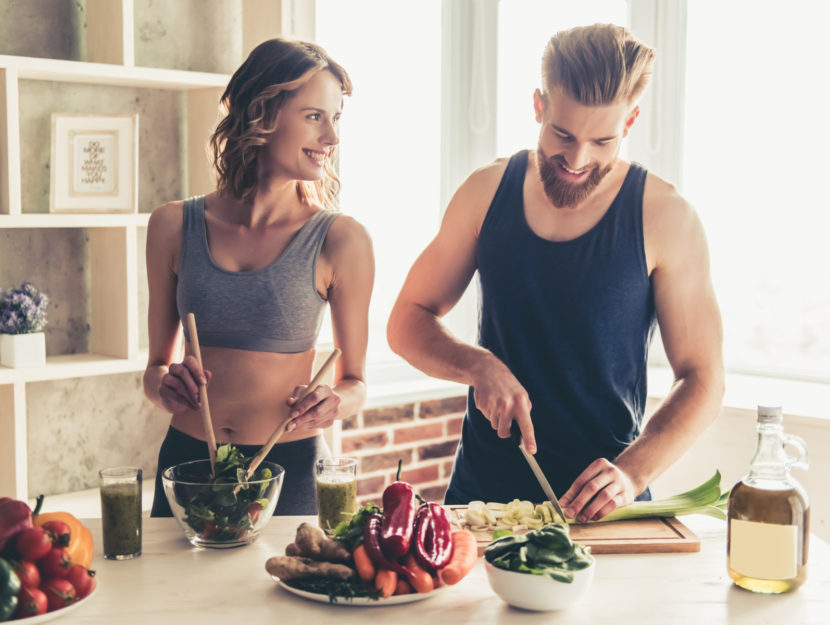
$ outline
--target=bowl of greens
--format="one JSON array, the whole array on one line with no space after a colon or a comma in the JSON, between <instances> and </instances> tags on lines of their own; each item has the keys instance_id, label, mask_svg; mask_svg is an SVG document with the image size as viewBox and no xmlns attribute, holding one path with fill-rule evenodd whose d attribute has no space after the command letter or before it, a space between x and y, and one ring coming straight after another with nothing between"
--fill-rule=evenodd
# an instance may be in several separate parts
<instances>
[{"instance_id":1,"label":"bowl of greens","mask_svg":"<svg viewBox=\"0 0 830 625\"><path fill-rule=\"evenodd\" d=\"M583 598L592 584L595 568L595 559L590 553L590 548L571 541L567 524L553 524L522 534L510 534L493 541L484 551L486 574L491 587L500 598L510 605L527 610L542 611L557 610L572 606Z\"/></svg>"},{"instance_id":2,"label":"bowl of greens","mask_svg":"<svg viewBox=\"0 0 830 625\"><path fill-rule=\"evenodd\" d=\"M250 479L245 479L248 460L232 445L218 446L214 472L208 459L182 463L165 469L162 473L164 492L176 519L187 539L196 547L229 548L252 543L271 518L278 501L285 472L280 465L265 461L260 464Z\"/></svg>"}]
</instances>

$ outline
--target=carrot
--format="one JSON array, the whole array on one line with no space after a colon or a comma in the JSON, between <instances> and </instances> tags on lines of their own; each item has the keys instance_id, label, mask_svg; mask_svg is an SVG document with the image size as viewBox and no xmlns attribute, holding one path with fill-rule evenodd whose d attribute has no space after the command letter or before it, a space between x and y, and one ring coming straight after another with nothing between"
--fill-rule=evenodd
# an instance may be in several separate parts
<instances>
[{"instance_id":1,"label":"carrot","mask_svg":"<svg viewBox=\"0 0 830 625\"><path fill-rule=\"evenodd\" d=\"M407 581L411 584L414 590L419 593L427 593L433 591L434 587L431 575L424 569L420 565L416 560L411 552L405 557L405 566L412 573L408 577Z\"/></svg>"},{"instance_id":2,"label":"carrot","mask_svg":"<svg viewBox=\"0 0 830 625\"><path fill-rule=\"evenodd\" d=\"M413 590L409 583L403 577L398 577L396 588L394 594L399 595L409 594L413 592Z\"/></svg>"},{"instance_id":3,"label":"carrot","mask_svg":"<svg viewBox=\"0 0 830 625\"><path fill-rule=\"evenodd\" d=\"M386 569L379 569L375 577L375 588L381 591L381 598L387 598L393 595L397 586L398 574L394 571Z\"/></svg>"},{"instance_id":4,"label":"carrot","mask_svg":"<svg viewBox=\"0 0 830 625\"><path fill-rule=\"evenodd\" d=\"M364 545L362 544L355 548L352 554L353 560L359 576L362 581L367 582L374 580L377 572L375 567L369 557Z\"/></svg>"},{"instance_id":5,"label":"carrot","mask_svg":"<svg viewBox=\"0 0 830 625\"><path fill-rule=\"evenodd\" d=\"M451 585L456 584L468 574L472 569L478 557L476 538L471 532L465 529L453 531L452 535L453 549L453 553L450 562L443 568L438 571L439 579L446 584Z\"/></svg>"}]
</instances>

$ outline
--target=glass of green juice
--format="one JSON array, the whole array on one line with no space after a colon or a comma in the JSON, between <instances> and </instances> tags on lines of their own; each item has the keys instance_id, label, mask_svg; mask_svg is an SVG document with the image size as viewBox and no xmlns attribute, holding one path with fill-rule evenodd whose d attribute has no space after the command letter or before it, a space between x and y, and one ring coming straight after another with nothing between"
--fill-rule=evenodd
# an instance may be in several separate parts
<instances>
[{"instance_id":1,"label":"glass of green juice","mask_svg":"<svg viewBox=\"0 0 830 625\"><path fill-rule=\"evenodd\" d=\"M357 459L347 457L319 458L316 463L316 476L318 519L319 527L330 534L341 521L348 521L357 509L356 493L357 489L356 475L357 467Z\"/></svg>"},{"instance_id":2,"label":"glass of green juice","mask_svg":"<svg viewBox=\"0 0 830 625\"><path fill-rule=\"evenodd\" d=\"M135 467L117 467L99 470L103 544L103 554L106 559L122 560L131 559L141 554L142 534L141 516L142 502L142 469Z\"/></svg>"}]
</instances>

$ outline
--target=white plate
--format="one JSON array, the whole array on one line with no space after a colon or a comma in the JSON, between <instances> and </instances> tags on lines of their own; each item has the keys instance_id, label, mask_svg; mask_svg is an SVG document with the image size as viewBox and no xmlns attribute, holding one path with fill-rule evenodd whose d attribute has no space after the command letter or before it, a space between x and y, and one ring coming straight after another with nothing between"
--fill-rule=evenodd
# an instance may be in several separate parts
<instances>
[{"instance_id":1,"label":"white plate","mask_svg":"<svg viewBox=\"0 0 830 625\"><path fill-rule=\"evenodd\" d=\"M35 616L19 619L15 619L9 622L20 623L24 623L27 625L34 625L46 622L64 615L83 605L97 593L98 587L97 582L95 587L89 595L82 599L61 609Z\"/></svg>"},{"instance_id":2,"label":"white plate","mask_svg":"<svg viewBox=\"0 0 830 625\"><path fill-rule=\"evenodd\" d=\"M369 607L381 607L411 603L420 601L431 597L445 590L448 587L444 586L427 593L413 593L401 595L396 595L386 598L374 599L367 597L339 598L333 605L337 605ZM332 605L331 601L329 595L309 592L292 587L288 585L277 577L272 578L279 583L282 588L291 593L310 600Z\"/></svg>"}]
</instances>

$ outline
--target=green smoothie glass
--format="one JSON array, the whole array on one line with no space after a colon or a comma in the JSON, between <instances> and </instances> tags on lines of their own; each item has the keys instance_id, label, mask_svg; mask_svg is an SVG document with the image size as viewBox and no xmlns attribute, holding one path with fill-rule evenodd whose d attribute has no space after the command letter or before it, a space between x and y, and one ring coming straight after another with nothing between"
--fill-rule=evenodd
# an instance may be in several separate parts
<instances>
[{"instance_id":1,"label":"green smoothie glass","mask_svg":"<svg viewBox=\"0 0 830 625\"><path fill-rule=\"evenodd\" d=\"M99 470L103 544L103 554L105 559L124 560L134 558L141 554L142 469L135 467L117 467Z\"/></svg>"},{"instance_id":2,"label":"green smoothie glass","mask_svg":"<svg viewBox=\"0 0 830 625\"><path fill-rule=\"evenodd\" d=\"M349 520L357 509L356 498L357 485L356 480L357 459L353 458L340 457L318 459L316 463L316 475L318 514L319 527L330 534L340 522Z\"/></svg>"}]
</instances>

